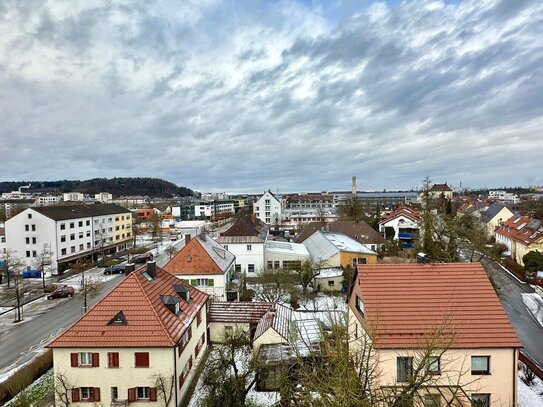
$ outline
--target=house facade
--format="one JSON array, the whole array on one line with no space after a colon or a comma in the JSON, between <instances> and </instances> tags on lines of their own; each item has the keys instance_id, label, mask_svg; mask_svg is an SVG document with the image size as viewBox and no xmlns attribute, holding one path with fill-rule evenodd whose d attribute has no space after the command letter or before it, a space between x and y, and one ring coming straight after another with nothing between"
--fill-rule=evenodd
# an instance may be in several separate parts
<instances>
[{"instance_id":1,"label":"house facade","mask_svg":"<svg viewBox=\"0 0 543 407\"><path fill-rule=\"evenodd\" d=\"M481 212L480 220L484 224L486 236L489 237L494 236L495 229L500 226L501 223L504 222L513 216L514 214L509 208L504 205L493 203L485 210Z\"/></svg>"},{"instance_id":2,"label":"house facade","mask_svg":"<svg viewBox=\"0 0 543 407\"><path fill-rule=\"evenodd\" d=\"M496 244L503 244L507 247L507 251L503 254L510 255L519 265L524 265L523 256L532 251L538 251L543 252L543 222L538 219L534 219L527 216L514 215L499 226L495 231Z\"/></svg>"},{"instance_id":3,"label":"house facade","mask_svg":"<svg viewBox=\"0 0 543 407\"><path fill-rule=\"evenodd\" d=\"M294 270L299 269L302 263L306 260L310 259L309 253L303 244L280 241L268 240L265 246L265 251L264 255L265 259L265 267L268 269L277 269L281 268L287 270Z\"/></svg>"},{"instance_id":4,"label":"house facade","mask_svg":"<svg viewBox=\"0 0 543 407\"><path fill-rule=\"evenodd\" d=\"M518 351L521 345L501 304L482 266L478 263L435 264L385 264L360 267L349 297L349 323L350 351L354 357L360 355L365 345L371 344L371 361L375 367L374 389L395 398L409 383L419 383L418 390L412 395L416 405L456 405L517 406L517 373Z\"/></svg>"},{"instance_id":5,"label":"house facade","mask_svg":"<svg viewBox=\"0 0 543 407\"><path fill-rule=\"evenodd\" d=\"M236 272L243 272L252 277L263 270L265 266L264 259L264 250L269 234L269 228L265 223L258 219L255 214L244 217L237 222L219 236L216 241L236 257L236 261L235 268Z\"/></svg>"},{"instance_id":6,"label":"house facade","mask_svg":"<svg viewBox=\"0 0 543 407\"><path fill-rule=\"evenodd\" d=\"M15 251L17 256L21 257L26 267L32 267L39 253L45 248L50 249L52 262L51 268L55 274L58 269L60 263L68 263L95 253L110 252L124 249L132 242L132 216L130 211L114 204L94 204L86 205L47 206L29 208L10 219L5 223L6 235L6 248ZM119 231L115 230L118 225Z\"/></svg>"},{"instance_id":7,"label":"house facade","mask_svg":"<svg viewBox=\"0 0 543 407\"><path fill-rule=\"evenodd\" d=\"M393 228L394 232L394 236L393 239L401 242L402 247L408 249L413 247L419 235L420 229L420 216L418 212L408 206L401 205L395 209L386 217L379 222L379 230L384 236L388 227Z\"/></svg>"},{"instance_id":8,"label":"house facade","mask_svg":"<svg viewBox=\"0 0 543 407\"><path fill-rule=\"evenodd\" d=\"M282 218L282 205L279 199L276 198L274 194L271 193L271 191L266 191L253 205L253 212L259 220L270 226L271 225L280 225Z\"/></svg>"},{"instance_id":9,"label":"house facade","mask_svg":"<svg viewBox=\"0 0 543 407\"><path fill-rule=\"evenodd\" d=\"M68 402L72 406L88 406L90 402L111 406L126 406L130 405L163 406L163 396L170 400L166 407L180 406L196 373L196 369L207 347L207 311L208 295L180 281L151 262L132 272L116 287L73 325L47 345L53 352L56 398L57 405L62 405L61 401ZM157 383L161 378L166 382L165 390Z\"/></svg>"},{"instance_id":10,"label":"house facade","mask_svg":"<svg viewBox=\"0 0 543 407\"><path fill-rule=\"evenodd\" d=\"M220 301L226 301L232 298L227 296L227 286L234 279L235 256L215 241L209 235L201 234L193 238L188 235L186 237L185 246L162 268L178 278L208 294L215 300ZM233 290L234 298L237 299L237 292Z\"/></svg>"}]
</instances>

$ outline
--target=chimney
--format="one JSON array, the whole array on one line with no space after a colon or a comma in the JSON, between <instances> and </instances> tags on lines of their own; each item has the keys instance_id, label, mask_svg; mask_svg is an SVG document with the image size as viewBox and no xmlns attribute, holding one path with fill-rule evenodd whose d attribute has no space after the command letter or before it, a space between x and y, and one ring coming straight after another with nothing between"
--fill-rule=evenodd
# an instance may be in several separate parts
<instances>
[{"instance_id":1,"label":"chimney","mask_svg":"<svg viewBox=\"0 0 543 407\"><path fill-rule=\"evenodd\" d=\"M356 196L357 189L356 180L356 176L353 176L352 179L352 195L355 196Z\"/></svg>"},{"instance_id":2,"label":"chimney","mask_svg":"<svg viewBox=\"0 0 543 407\"><path fill-rule=\"evenodd\" d=\"M184 237L185 241L185 245L188 244L188 243L191 239L191 234L185 234Z\"/></svg>"},{"instance_id":3,"label":"chimney","mask_svg":"<svg viewBox=\"0 0 543 407\"><path fill-rule=\"evenodd\" d=\"M135 264L133 263L128 263L125 265L124 272L125 276L127 276L135 270Z\"/></svg>"},{"instance_id":4,"label":"chimney","mask_svg":"<svg viewBox=\"0 0 543 407\"><path fill-rule=\"evenodd\" d=\"M147 269L146 271L149 276L153 279L157 278L156 277L156 262L154 261L150 261L145 265L147 265Z\"/></svg>"}]
</instances>

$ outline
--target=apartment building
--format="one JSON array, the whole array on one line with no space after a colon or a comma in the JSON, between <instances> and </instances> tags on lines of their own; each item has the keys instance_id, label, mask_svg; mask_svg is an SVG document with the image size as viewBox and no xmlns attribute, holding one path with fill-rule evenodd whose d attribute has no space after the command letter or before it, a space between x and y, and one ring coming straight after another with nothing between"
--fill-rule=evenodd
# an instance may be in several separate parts
<instances>
[{"instance_id":1,"label":"apartment building","mask_svg":"<svg viewBox=\"0 0 543 407\"><path fill-rule=\"evenodd\" d=\"M253 205L253 212L259 220L263 222L268 225L279 225L282 220L282 206L280 200L276 198L274 194L271 193L271 191L266 191Z\"/></svg>"},{"instance_id":2,"label":"apartment building","mask_svg":"<svg viewBox=\"0 0 543 407\"><path fill-rule=\"evenodd\" d=\"M46 247L52 251L52 261L51 268L55 274L59 267L66 267L69 262L98 253L109 253L119 250L125 249L132 239L131 227L132 223L131 212L117 205L111 204L95 204L93 205L76 205L33 207L25 210L7 221L5 225L6 233L6 248L13 250L23 261L27 267L32 267L38 254Z\"/></svg>"},{"instance_id":3,"label":"apartment building","mask_svg":"<svg viewBox=\"0 0 543 407\"><path fill-rule=\"evenodd\" d=\"M53 352L55 385L58 390L66 384L66 390L56 394L56 405L63 405L67 402L74 407L94 405L121 406L135 405L175 407L180 405L196 375L197 368L207 347L207 313L208 295L183 282L169 273L157 267L153 261L131 273L116 287L73 325L47 345ZM158 385L161 378L166 385Z\"/></svg>"},{"instance_id":4,"label":"apartment building","mask_svg":"<svg viewBox=\"0 0 543 407\"><path fill-rule=\"evenodd\" d=\"M429 264L405 264L360 265L349 298L349 320L350 352L354 358L371 348L371 354L365 355L375 369L371 374L375 391L393 398L411 383L424 383L404 401L417 406L465 405L496 407L517 405L517 372L518 352L521 344L483 268L479 263Z\"/></svg>"},{"instance_id":5,"label":"apartment building","mask_svg":"<svg viewBox=\"0 0 543 407\"><path fill-rule=\"evenodd\" d=\"M69 201L73 202L82 201L85 199L85 195L81 193L77 192L70 192L68 193L64 193L63 196L63 201Z\"/></svg>"},{"instance_id":6,"label":"apartment building","mask_svg":"<svg viewBox=\"0 0 543 407\"><path fill-rule=\"evenodd\" d=\"M44 206L55 205L62 201L62 196L57 196L48 195L44 196L39 196L35 198L35 204L39 206Z\"/></svg>"},{"instance_id":7,"label":"apartment building","mask_svg":"<svg viewBox=\"0 0 543 407\"><path fill-rule=\"evenodd\" d=\"M113 198L112 193L102 192L94 195L95 200L96 200L103 203L111 202Z\"/></svg>"},{"instance_id":8,"label":"apartment building","mask_svg":"<svg viewBox=\"0 0 543 407\"><path fill-rule=\"evenodd\" d=\"M228 216L235 213L235 200L214 200L212 201L196 201L194 204L194 214L197 218L214 219L223 217Z\"/></svg>"}]
</instances>

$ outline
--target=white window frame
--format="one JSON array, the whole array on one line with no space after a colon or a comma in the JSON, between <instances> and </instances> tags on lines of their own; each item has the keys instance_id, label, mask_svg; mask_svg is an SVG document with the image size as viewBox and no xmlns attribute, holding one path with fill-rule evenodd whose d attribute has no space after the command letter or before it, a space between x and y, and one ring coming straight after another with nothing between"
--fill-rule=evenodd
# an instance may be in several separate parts
<instances>
[{"instance_id":1,"label":"white window frame","mask_svg":"<svg viewBox=\"0 0 543 407\"><path fill-rule=\"evenodd\" d=\"M79 366L92 366L92 352L79 352L78 355L78 362Z\"/></svg>"}]
</instances>

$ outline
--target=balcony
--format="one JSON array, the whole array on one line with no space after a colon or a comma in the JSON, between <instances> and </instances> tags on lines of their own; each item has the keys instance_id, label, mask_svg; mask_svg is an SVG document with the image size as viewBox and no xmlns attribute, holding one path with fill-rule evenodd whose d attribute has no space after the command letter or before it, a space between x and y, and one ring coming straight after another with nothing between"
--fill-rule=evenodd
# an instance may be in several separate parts
<instances>
[{"instance_id":1,"label":"balcony","mask_svg":"<svg viewBox=\"0 0 543 407\"><path fill-rule=\"evenodd\" d=\"M414 234L412 233L399 233L398 235L400 240L410 240L414 238Z\"/></svg>"}]
</instances>

